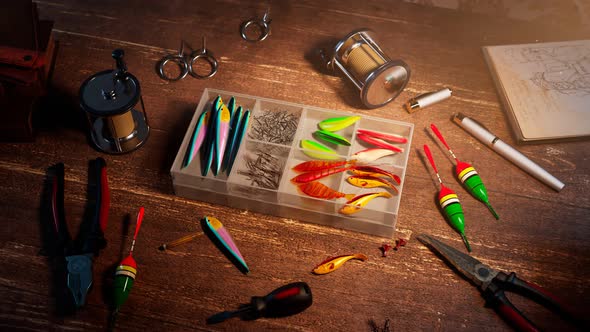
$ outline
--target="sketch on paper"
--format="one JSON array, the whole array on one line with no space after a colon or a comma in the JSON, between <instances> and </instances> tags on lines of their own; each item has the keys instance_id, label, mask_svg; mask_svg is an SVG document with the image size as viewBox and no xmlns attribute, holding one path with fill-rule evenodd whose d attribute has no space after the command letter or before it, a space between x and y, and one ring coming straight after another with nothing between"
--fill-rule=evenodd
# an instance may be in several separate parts
<instances>
[{"instance_id":1,"label":"sketch on paper","mask_svg":"<svg viewBox=\"0 0 590 332\"><path fill-rule=\"evenodd\" d=\"M590 48L586 45L577 45L548 46L532 46L521 48L511 48L505 50L505 55L516 63L536 65L536 69L532 71L528 79L535 85L547 91L555 91L567 95L576 95L581 96L590 95Z\"/></svg>"}]
</instances>

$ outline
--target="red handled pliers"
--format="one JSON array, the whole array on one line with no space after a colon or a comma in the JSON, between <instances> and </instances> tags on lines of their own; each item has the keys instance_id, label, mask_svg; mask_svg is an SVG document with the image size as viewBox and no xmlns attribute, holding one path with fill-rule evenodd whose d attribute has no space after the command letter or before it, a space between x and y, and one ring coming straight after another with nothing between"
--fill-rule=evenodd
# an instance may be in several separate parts
<instances>
[{"instance_id":1,"label":"red handled pliers","mask_svg":"<svg viewBox=\"0 0 590 332\"><path fill-rule=\"evenodd\" d=\"M80 227L79 235L75 241L71 238L65 219L64 206L64 166L62 162L51 167L54 173L51 178L51 208L54 234L59 255L63 255L67 266L67 285L73 297L76 307L80 307L84 305L87 294L92 284L92 268L93 260L106 245L104 234L107 225L109 205L110 202L105 160L100 157L93 161L96 178L94 199L95 203L92 219L83 221Z\"/></svg>"},{"instance_id":2,"label":"red handled pliers","mask_svg":"<svg viewBox=\"0 0 590 332\"><path fill-rule=\"evenodd\" d=\"M518 278L514 272L507 274L489 267L471 256L457 250L428 235L422 234L416 238L438 254L466 278L468 279L480 289L489 306L497 310L500 315L515 328L522 331L538 331L537 327L514 306L505 295L505 291L511 291L525 296L552 310L581 327L583 321L574 314L572 309L562 303L552 295L541 287Z\"/></svg>"}]
</instances>

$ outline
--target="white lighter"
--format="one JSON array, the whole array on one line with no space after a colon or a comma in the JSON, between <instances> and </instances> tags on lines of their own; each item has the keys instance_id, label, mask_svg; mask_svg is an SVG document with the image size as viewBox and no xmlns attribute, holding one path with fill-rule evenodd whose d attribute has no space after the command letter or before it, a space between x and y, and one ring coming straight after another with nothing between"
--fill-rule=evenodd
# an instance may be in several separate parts
<instances>
[{"instance_id":1,"label":"white lighter","mask_svg":"<svg viewBox=\"0 0 590 332\"><path fill-rule=\"evenodd\" d=\"M404 106L408 113L412 113L421 108L428 106L446 99L451 97L452 91L448 88L444 88L437 91L425 93L415 97L409 100Z\"/></svg>"}]
</instances>

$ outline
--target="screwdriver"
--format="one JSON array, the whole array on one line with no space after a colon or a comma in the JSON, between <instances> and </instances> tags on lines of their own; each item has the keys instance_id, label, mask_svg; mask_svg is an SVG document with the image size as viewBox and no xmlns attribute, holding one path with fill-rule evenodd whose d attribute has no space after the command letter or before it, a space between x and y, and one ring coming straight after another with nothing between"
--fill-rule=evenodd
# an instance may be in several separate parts
<instances>
[{"instance_id":1,"label":"screwdriver","mask_svg":"<svg viewBox=\"0 0 590 332\"><path fill-rule=\"evenodd\" d=\"M207 318L207 324L216 324L230 318L240 316L248 320L253 320L261 317L274 318L290 316L301 312L308 308L312 303L312 296L310 287L304 282L295 282L280 287L263 297L257 296L252 297L250 304L246 305L235 311L225 311L214 315Z\"/></svg>"}]
</instances>

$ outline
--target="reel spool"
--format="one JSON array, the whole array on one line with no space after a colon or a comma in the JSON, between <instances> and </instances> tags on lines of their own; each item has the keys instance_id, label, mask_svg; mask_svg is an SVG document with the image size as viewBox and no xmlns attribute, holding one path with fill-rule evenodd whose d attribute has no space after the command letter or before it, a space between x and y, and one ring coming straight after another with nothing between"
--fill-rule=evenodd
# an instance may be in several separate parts
<instances>
[{"instance_id":1,"label":"reel spool","mask_svg":"<svg viewBox=\"0 0 590 332\"><path fill-rule=\"evenodd\" d=\"M81 107L86 113L89 121L92 141L99 150L112 154L120 154L130 152L138 148L145 143L149 135L149 128L140 89L140 84L136 77L129 73L123 60L124 50L117 49L113 51L112 56L116 61L117 68L113 70L106 70L95 74L88 78L81 86L79 94Z\"/></svg>"},{"instance_id":2,"label":"reel spool","mask_svg":"<svg viewBox=\"0 0 590 332\"><path fill-rule=\"evenodd\" d=\"M337 67L360 91L360 96L364 105L369 108L377 108L390 102L401 93L409 81L410 75L410 67L401 60L391 60L380 48L372 36L375 32L365 29L361 29L350 33L335 45L333 54L327 62L327 67L334 72Z\"/></svg>"}]
</instances>

